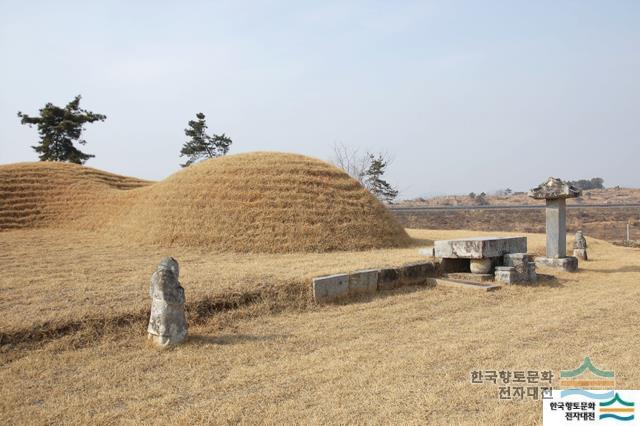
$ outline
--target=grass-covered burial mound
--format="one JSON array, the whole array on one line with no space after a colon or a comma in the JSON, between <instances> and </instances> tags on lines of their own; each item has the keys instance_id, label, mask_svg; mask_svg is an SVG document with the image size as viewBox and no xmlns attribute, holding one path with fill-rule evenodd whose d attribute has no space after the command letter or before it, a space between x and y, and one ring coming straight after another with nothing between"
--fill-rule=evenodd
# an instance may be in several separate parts
<instances>
[{"instance_id":1,"label":"grass-covered burial mound","mask_svg":"<svg viewBox=\"0 0 640 426\"><path fill-rule=\"evenodd\" d=\"M319 252L408 246L412 241L384 206L355 180L341 170L323 161L299 155L279 153L249 153L207 160L179 171L163 181L152 183L120 177L80 166L40 163L17 166L1 166L0 175L6 177L1 194L0 217L22 217L20 226L13 219L0 222L0 227L55 226L85 229L101 232L107 237L117 237L141 244L200 247L216 251L285 253L290 252ZM15 212L23 208L30 208L30 214ZM29 197L28 193L38 193L39 197ZM39 173L26 173L30 167ZM64 189L52 183L63 182ZM38 212L44 212L46 217L38 217ZM67 176L61 181L60 174Z\"/></svg>"}]
</instances>

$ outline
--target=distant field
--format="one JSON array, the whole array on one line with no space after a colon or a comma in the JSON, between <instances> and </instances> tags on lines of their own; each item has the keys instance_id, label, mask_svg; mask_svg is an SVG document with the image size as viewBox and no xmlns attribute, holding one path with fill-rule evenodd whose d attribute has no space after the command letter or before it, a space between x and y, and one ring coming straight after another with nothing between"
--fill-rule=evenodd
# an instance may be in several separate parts
<instances>
[{"instance_id":1,"label":"distant field","mask_svg":"<svg viewBox=\"0 0 640 426\"><path fill-rule=\"evenodd\" d=\"M544 209L492 209L488 210L474 209L449 209L451 210L392 211L404 227L412 228L441 229L460 229L490 231L501 231L545 233L545 214ZM581 228L587 237L597 238L609 241L619 241L625 239L627 222L631 224L631 239L640 239L640 207L630 207L584 208L577 207L567 209L567 227L571 234ZM567 240L572 241L571 235Z\"/></svg>"},{"instance_id":2,"label":"distant field","mask_svg":"<svg viewBox=\"0 0 640 426\"><path fill-rule=\"evenodd\" d=\"M640 203L640 189L636 188L607 188L603 189L584 190L582 196L578 198L568 200L568 204L636 204ZM412 200L408 200L397 203L398 206L450 206L473 205L478 203L467 195L446 195L444 196L438 196L426 199L420 198ZM527 196L526 192L517 192L507 196L491 195L487 195L485 198L490 205L544 205L544 201L536 200Z\"/></svg>"},{"instance_id":3,"label":"distant field","mask_svg":"<svg viewBox=\"0 0 640 426\"><path fill-rule=\"evenodd\" d=\"M240 294L253 287L283 291L278 307L270 297L259 297L231 311L213 312L192 324L186 345L161 353L147 346L145 335L148 279L163 250L104 245L86 235L18 230L0 233L0 295L0 331L36 329L43 323L140 312L127 323L93 334L91 328L71 330L46 339L0 344L0 411L3 423L51 424L230 423L307 423L472 424L540 424L540 401L499 401L496 386L470 384L470 371L477 369L559 370L573 368L587 355L601 368L615 371L619 388L640 388L640 367L637 362L640 340L635 319L640 308L640 251L590 239L590 262L582 262L577 274L540 270L556 276L535 286L510 286L490 294L438 288L409 288L344 305L322 306L303 305L310 275L416 260L416 249L392 249L342 253L291 255L213 255L195 250L171 250L184 267L181 277L188 299L194 302L209 295ZM482 234L476 231L409 230L410 235L427 244L430 240ZM544 234L528 234L530 252L543 251ZM197 313L197 302L188 312L191 321Z\"/></svg>"}]
</instances>

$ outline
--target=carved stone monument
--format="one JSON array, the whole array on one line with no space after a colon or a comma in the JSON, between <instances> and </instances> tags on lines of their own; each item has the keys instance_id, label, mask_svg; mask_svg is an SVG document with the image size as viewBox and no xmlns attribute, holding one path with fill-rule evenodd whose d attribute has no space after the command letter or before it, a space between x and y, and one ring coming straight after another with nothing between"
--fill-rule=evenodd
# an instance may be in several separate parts
<instances>
[{"instance_id":1,"label":"carved stone monument","mask_svg":"<svg viewBox=\"0 0 640 426\"><path fill-rule=\"evenodd\" d=\"M575 235L573 248L574 247L573 253L574 257L578 258L578 259L586 261L588 260L587 249L587 242L581 230L578 230Z\"/></svg>"},{"instance_id":2,"label":"carved stone monument","mask_svg":"<svg viewBox=\"0 0 640 426\"><path fill-rule=\"evenodd\" d=\"M566 257L566 199L581 196L581 190L556 178L550 177L543 183L529 191L528 196L537 199L542 199L546 200L546 257L540 257L536 258L536 263L540 266L555 267L564 269L568 271L573 271L577 270L577 257Z\"/></svg>"},{"instance_id":3,"label":"carved stone monument","mask_svg":"<svg viewBox=\"0 0 640 426\"><path fill-rule=\"evenodd\" d=\"M179 284L179 266L177 261L170 257L163 258L152 276L149 292L152 299L151 313L148 328L148 339L161 349L181 343L187 337L187 325L184 308L185 298L184 288Z\"/></svg>"}]
</instances>

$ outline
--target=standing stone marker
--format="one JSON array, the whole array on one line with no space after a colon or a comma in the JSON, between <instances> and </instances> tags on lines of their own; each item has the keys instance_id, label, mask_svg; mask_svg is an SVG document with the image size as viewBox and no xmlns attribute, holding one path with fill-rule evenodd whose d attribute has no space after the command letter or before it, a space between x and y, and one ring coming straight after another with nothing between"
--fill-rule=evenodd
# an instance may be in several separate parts
<instances>
[{"instance_id":1,"label":"standing stone marker","mask_svg":"<svg viewBox=\"0 0 640 426\"><path fill-rule=\"evenodd\" d=\"M528 196L535 199L542 199L546 200L546 258L535 259L536 261L545 266L559 267L568 270L573 270L577 269L577 258L566 257L566 199L581 196L581 190L556 178L550 177L543 183L529 191Z\"/></svg>"},{"instance_id":2,"label":"standing stone marker","mask_svg":"<svg viewBox=\"0 0 640 426\"><path fill-rule=\"evenodd\" d=\"M581 260L588 261L587 248L587 243L582 231L578 230L575 235L573 248L574 247L573 253L574 257L576 257Z\"/></svg>"},{"instance_id":3,"label":"standing stone marker","mask_svg":"<svg viewBox=\"0 0 640 426\"><path fill-rule=\"evenodd\" d=\"M149 292L152 299L151 313L148 328L148 339L161 349L181 343L187 337L187 324L184 310L185 296L184 289L179 282L179 266L177 261L169 256L162 259L157 269L152 276Z\"/></svg>"}]
</instances>

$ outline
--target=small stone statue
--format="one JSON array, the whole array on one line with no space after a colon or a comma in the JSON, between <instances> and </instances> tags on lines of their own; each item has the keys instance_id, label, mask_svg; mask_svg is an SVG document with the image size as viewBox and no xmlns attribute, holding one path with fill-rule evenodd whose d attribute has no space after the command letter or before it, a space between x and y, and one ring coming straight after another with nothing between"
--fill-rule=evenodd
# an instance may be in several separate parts
<instances>
[{"instance_id":1,"label":"small stone statue","mask_svg":"<svg viewBox=\"0 0 640 426\"><path fill-rule=\"evenodd\" d=\"M149 292L152 299L151 313L148 328L148 337L156 346L164 348L181 343L187 337L187 326L184 309L185 297L184 289L178 281L179 273L179 266L177 261L170 256L162 259L157 269L152 276Z\"/></svg>"},{"instance_id":2,"label":"small stone statue","mask_svg":"<svg viewBox=\"0 0 640 426\"><path fill-rule=\"evenodd\" d=\"M584 261L588 260L587 251L587 243L582 231L578 230L575 235L574 244L574 248L573 255L579 259L584 260Z\"/></svg>"}]
</instances>

